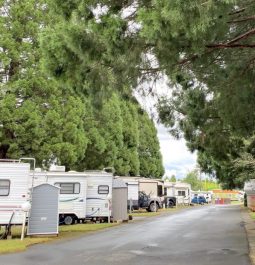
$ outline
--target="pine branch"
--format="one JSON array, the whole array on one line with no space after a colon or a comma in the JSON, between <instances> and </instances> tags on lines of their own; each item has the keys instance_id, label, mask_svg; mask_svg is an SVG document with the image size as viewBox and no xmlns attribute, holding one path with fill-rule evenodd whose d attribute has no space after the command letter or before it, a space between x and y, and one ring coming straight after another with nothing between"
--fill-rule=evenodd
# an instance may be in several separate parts
<instances>
[{"instance_id":1,"label":"pine branch","mask_svg":"<svg viewBox=\"0 0 255 265\"><path fill-rule=\"evenodd\" d=\"M243 8L238 10L237 10L230 13L227 15L233 15L241 13L245 11L246 9L247 8Z\"/></svg>"},{"instance_id":2,"label":"pine branch","mask_svg":"<svg viewBox=\"0 0 255 265\"><path fill-rule=\"evenodd\" d=\"M207 48L213 48L217 49L224 48L243 48L241 49L248 48L255 48L255 44L209 44L211 45L206 45Z\"/></svg>"},{"instance_id":3,"label":"pine branch","mask_svg":"<svg viewBox=\"0 0 255 265\"><path fill-rule=\"evenodd\" d=\"M226 43L227 44L231 44L236 42L240 40L248 38L249 36L255 34L255 28L252 29L246 32L231 40Z\"/></svg>"},{"instance_id":4,"label":"pine branch","mask_svg":"<svg viewBox=\"0 0 255 265\"><path fill-rule=\"evenodd\" d=\"M255 16L252 16L248 17L244 17L240 19L233 20L226 22L230 24L234 23L247 22L245 21L255 20Z\"/></svg>"}]
</instances>

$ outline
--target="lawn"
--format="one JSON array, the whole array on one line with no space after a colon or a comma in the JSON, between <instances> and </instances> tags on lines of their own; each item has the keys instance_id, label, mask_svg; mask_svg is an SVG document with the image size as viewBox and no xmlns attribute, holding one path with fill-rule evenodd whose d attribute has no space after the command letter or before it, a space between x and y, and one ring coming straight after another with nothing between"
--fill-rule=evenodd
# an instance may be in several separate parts
<instances>
[{"instance_id":1,"label":"lawn","mask_svg":"<svg viewBox=\"0 0 255 265\"><path fill-rule=\"evenodd\" d=\"M145 210L138 210L134 211L131 215L134 217L150 217L159 215L163 213L172 212L182 209L189 207L191 206L177 206L177 208L174 207L172 208L159 209L158 212L148 212Z\"/></svg>"},{"instance_id":2,"label":"lawn","mask_svg":"<svg viewBox=\"0 0 255 265\"><path fill-rule=\"evenodd\" d=\"M146 210L144 211L134 211L131 215L134 217L147 217L160 215L160 212L147 212Z\"/></svg>"},{"instance_id":3,"label":"lawn","mask_svg":"<svg viewBox=\"0 0 255 265\"><path fill-rule=\"evenodd\" d=\"M252 219L255 219L255 212L250 212L250 215Z\"/></svg>"},{"instance_id":4,"label":"lawn","mask_svg":"<svg viewBox=\"0 0 255 265\"><path fill-rule=\"evenodd\" d=\"M244 202L236 201L231 201L231 205L242 205L243 203Z\"/></svg>"},{"instance_id":5,"label":"lawn","mask_svg":"<svg viewBox=\"0 0 255 265\"><path fill-rule=\"evenodd\" d=\"M67 226L60 226L59 229L59 235L57 236L45 237L27 237L22 241L20 240L21 230L21 226L13 227L12 231L13 239L4 240L0 240L0 254L13 252L24 251L29 246L35 244L53 241L54 240L59 240L65 238L70 238L81 235L86 233L100 230L118 225L119 224L113 223L104 223L100 224L79 224Z\"/></svg>"}]
</instances>

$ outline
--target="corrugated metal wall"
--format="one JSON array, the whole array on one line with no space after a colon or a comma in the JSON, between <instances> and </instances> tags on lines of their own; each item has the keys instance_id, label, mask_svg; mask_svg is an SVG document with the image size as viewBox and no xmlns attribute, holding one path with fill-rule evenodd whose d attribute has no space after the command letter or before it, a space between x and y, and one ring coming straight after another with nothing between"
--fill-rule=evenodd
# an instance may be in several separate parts
<instances>
[{"instance_id":1,"label":"corrugated metal wall","mask_svg":"<svg viewBox=\"0 0 255 265\"><path fill-rule=\"evenodd\" d=\"M58 234L59 216L58 212L59 194L59 188L45 183L34 188L32 196L32 202L29 220L28 225L28 235L43 234Z\"/></svg>"}]
</instances>

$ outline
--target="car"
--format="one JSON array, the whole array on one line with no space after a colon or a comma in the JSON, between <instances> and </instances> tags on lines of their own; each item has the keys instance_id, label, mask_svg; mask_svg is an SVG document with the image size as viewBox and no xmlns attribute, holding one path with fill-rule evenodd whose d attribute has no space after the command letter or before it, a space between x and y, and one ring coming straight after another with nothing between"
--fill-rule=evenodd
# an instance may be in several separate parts
<instances>
[{"instance_id":1,"label":"car","mask_svg":"<svg viewBox=\"0 0 255 265\"><path fill-rule=\"evenodd\" d=\"M191 201L192 204L202 204L207 203L207 202L204 196L195 196Z\"/></svg>"}]
</instances>

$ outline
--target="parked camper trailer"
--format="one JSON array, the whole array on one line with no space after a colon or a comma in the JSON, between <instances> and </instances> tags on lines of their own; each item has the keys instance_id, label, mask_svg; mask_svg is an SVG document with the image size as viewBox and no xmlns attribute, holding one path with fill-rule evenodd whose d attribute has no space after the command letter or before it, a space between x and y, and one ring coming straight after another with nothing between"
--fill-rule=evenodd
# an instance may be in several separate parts
<instances>
[{"instance_id":1,"label":"parked camper trailer","mask_svg":"<svg viewBox=\"0 0 255 265\"><path fill-rule=\"evenodd\" d=\"M63 167L56 167L47 172L35 172L34 186L41 184L45 182L60 187L60 199L59 206L60 222L67 224L73 223L77 220L91 219L98 220L107 219L111 214L111 210L109 205L112 194L112 187L113 175L104 171L91 171L79 172L73 171L65 172Z\"/></svg>"},{"instance_id":2,"label":"parked camper trailer","mask_svg":"<svg viewBox=\"0 0 255 265\"><path fill-rule=\"evenodd\" d=\"M86 217L90 219L97 220L105 220L111 216L111 208L112 190L113 178L113 174L103 171L86 171L87 187L87 200Z\"/></svg>"},{"instance_id":3,"label":"parked camper trailer","mask_svg":"<svg viewBox=\"0 0 255 265\"><path fill-rule=\"evenodd\" d=\"M50 184L60 188L59 201L59 220L60 224L68 224L68 225L73 223L77 220L85 220L86 216L86 201L87 181L83 173L73 172L57 172L52 171L46 172L38 172L38 170L34 174L34 185L35 187L44 183Z\"/></svg>"},{"instance_id":4,"label":"parked camper trailer","mask_svg":"<svg viewBox=\"0 0 255 265\"><path fill-rule=\"evenodd\" d=\"M28 187L29 181L30 163L22 163L18 161L1 161L0 164L0 225L22 224L24 217L24 212L21 207L29 200Z\"/></svg>"},{"instance_id":5,"label":"parked camper trailer","mask_svg":"<svg viewBox=\"0 0 255 265\"><path fill-rule=\"evenodd\" d=\"M170 182L166 181L165 183L164 181L164 186L166 197L166 203L167 207L176 205L176 201L179 204L190 204L191 202L191 185L187 183L177 182Z\"/></svg>"},{"instance_id":6,"label":"parked camper trailer","mask_svg":"<svg viewBox=\"0 0 255 265\"><path fill-rule=\"evenodd\" d=\"M163 195L164 195L163 181L162 181L155 179L144 178L140 178L138 179L139 185L139 208L144 208L148 210L149 211L157 211L158 209L163 207L162 203L164 199Z\"/></svg>"},{"instance_id":7,"label":"parked camper trailer","mask_svg":"<svg viewBox=\"0 0 255 265\"><path fill-rule=\"evenodd\" d=\"M120 176L122 177L117 176L116 178L120 178L121 179L127 184L128 188L128 209L135 210L141 208L147 209L149 211L154 211L155 209L155 202L156 204L156 211L158 208L162 208L162 202L164 198L163 196L164 194L163 181L161 180L145 178L137 177Z\"/></svg>"}]
</instances>

